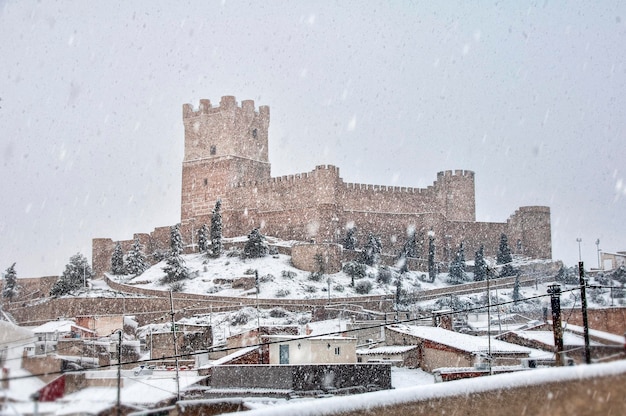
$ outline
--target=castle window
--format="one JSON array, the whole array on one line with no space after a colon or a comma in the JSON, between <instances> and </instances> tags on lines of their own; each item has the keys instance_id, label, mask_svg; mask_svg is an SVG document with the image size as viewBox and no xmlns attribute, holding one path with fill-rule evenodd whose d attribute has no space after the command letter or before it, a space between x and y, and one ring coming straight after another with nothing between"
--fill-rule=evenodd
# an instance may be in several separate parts
<instances>
[{"instance_id":1,"label":"castle window","mask_svg":"<svg viewBox=\"0 0 626 416\"><path fill-rule=\"evenodd\" d=\"M335 347L334 352L335 355L340 355L340 347Z\"/></svg>"},{"instance_id":2,"label":"castle window","mask_svg":"<svg viewBox=\"0 0 626 416\"><path fill-rule=\"evenodd\" d=\"M216 147L215 145L211 145L210 148L210 155L215 155L216 153Z\"/></svg>"},{"instance_id":3,"label":"castle window","mask_svg":"<svg viewBox=\"0 0 626 416\"><path fill-rule=\"evenodd\" d=\"M257 129L253 129L252 131L252 135L255 140L257 137Z\"/></svg>"},{"instance_id":4,"label":"castle window","mask_svg":"<svg viewBox=\"0 0 626 416\"><path fill-rule=\"evenodd\" d=\"M208 179L206 178L205 177L203 181L204 185L204 186L208 186Z\"/></svg>"}]
</instances>

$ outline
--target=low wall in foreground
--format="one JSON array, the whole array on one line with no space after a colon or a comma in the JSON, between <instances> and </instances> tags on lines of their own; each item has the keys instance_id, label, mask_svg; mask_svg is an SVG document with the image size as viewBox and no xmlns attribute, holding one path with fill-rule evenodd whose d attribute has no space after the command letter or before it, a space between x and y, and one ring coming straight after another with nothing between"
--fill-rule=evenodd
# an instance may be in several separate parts
<instances>
[{"instance_id":1,"label":"low wall in foreground","mask_svg":"<svg viewBox=\"0 0 626 416\"><path fill-rule=\"evenodd\" d=\"M310 416L317 415L349 416L434 415L471 415L492 416L515 415L554 416L571 416L621 415L626 412L626 360L612 363L532 370L449 382L347 396L296 402L248 411L245 416L278 416L289 415ZM189 416L209 413L202 413L202 401L187 404L183 401L178 404L179 410L173 414ZM241 402L238 409L246 409L245 403ZM210 407L216 402L205 405Z\"/></svg>"}]
</instances>

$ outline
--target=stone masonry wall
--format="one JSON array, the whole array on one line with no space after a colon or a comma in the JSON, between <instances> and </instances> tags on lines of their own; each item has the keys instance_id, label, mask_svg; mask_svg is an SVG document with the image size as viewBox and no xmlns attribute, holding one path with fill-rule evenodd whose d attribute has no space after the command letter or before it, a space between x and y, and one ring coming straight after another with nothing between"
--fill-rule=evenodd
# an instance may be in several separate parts
<instances>
[{"instance_id":1,"label":"stone masonry wall","mask_svg":"<svg viewBox=\"0 0 626 416\"><path fill-rule=\"evenodd\" d=\"M272 178L268 152L269 106L260 106L256 112L254 101L244 99L239 106L234 96L223 96L218 107L212 107L210 100L201 100L197 111L188 104L183 105L183 121L185 132L185 154L182 170L181 207L181 222L185 235L190 235L202 225L210 223L210 214L218 198L222 200L223 232L226 237L246 235L256 226L265 234L289 240L325 242L339 242L348 226L354 225L363 233L371 232L380 236L385 254L396 254L404 242L409 228L422 232L434 232L438 249L436 256L438 261L448 262L462 240L465 244L468 258L484 243L486 255L493 256L496 252L501 232L508 235L512 253L537 258L551 258L550 211L548 207L522 207L504 223L475 223L475 172L460 170L439 172L433 184L424 189L364 184L344 183L337 167L322 165L309 172ZM93 262L97 277L109 268L113 242L108 239L93 239ZM169 245L167 226L144 236L148 253Z\"/></svg>"}]
</instances>

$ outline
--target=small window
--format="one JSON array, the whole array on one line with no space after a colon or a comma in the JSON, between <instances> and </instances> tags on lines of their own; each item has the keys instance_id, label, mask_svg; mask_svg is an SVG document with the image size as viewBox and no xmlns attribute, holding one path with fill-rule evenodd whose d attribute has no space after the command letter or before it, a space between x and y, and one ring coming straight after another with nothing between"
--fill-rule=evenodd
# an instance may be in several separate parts
<instances>
[{"instance_id":1,"label":"small window","mask_svg":"<svg viewBox=\"0 0 626 416\"><path fill-rule=\"evenodd\" d=\"M335 355L340 355L340 347L335 347L334 351Z\"/></svg>"},{"instance_id":2,"label":"small window","mask_svg":"<svg viewBox=\"0 0 626 416\"><path fill-rule=\"evenodd\" d=\"M203 181L204 185L204 186L208 186L208 179L206 178L205 177Z\"/></svg>"},{"instance_id":3,"label":"small window","mask_svg":"<svg viewBox=\"0 0 626 416\"><path fill-rule=\"evenodd\" d=\"M211 145L210 148L210 155L215 155L216 153L216 147L215 145Z\"/></svg>"},{"instance_id":4,"label":"small window","mask_svg":"<svg viewBox=\"0 0 626 416\"><path fill-rule=\"evenodd\" d=\"M253 129L252 131L252 135L255 140L257 137L257 129Z\"/></svg>"}]
</instances>

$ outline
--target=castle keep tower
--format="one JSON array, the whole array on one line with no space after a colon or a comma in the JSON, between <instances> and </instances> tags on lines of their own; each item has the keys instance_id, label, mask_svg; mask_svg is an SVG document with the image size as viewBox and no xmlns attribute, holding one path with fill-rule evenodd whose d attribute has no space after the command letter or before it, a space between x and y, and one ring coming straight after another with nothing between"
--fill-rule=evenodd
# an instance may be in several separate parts
<instances>
[{"instance_id":1,"label":"castle keep tower","mask_svg":"<svg viewBox=\"0 0 626 416\"><path fill-rule=\"evenodd\" d=\"M222 199L223 206L226 210L230 205L228 189L237 183L268 180L270 176L270 167L268 156L269 107L261 106L256 112L253 100L244 100L239 107L234 96L223 96L218 107L213 107L208 99L200 100L200 106L196 112L190 104L183 105L183 117L185 136L185 148L182 173L181 208L181 222L185 224L192 220L197 224L210 223L210 215L217 199Z\"/></svg>"}]
</instances>

